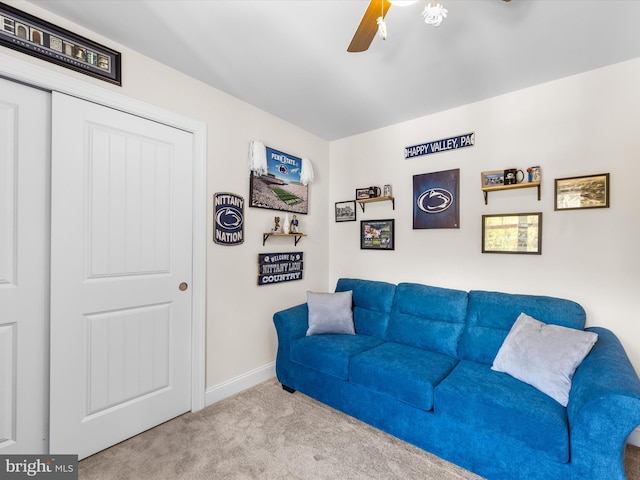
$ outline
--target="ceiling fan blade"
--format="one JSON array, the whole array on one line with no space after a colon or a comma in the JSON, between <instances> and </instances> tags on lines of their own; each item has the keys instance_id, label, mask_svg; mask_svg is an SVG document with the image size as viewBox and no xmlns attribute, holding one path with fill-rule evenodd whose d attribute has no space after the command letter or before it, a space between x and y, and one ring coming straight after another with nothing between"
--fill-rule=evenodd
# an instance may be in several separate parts
<instances>
[{"instance_id":1,"label":"ceiling fan blade","mask_svg":"<svg viewBox=\"0 0 640 480\"><path fill-rule=\"evenodd\" d=\"M354 36L347 50L349 52L359 52L366 51L369 47L378 30L377 18L381 16L384 18L391 4L388 0L371 0L354 35Z\"/></svg>"}]
</instances>

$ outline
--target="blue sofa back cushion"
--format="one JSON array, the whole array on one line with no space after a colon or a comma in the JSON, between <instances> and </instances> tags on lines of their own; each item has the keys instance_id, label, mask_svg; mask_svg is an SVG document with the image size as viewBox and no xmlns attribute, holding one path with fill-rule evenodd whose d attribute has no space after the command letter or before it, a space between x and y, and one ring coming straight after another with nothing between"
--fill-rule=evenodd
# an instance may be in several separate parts
<instances>
[{"instance_id":1,"label":"blue sofa back cushion","mask_svg":"<svg viewBox=\"0 0 640 480\"><path fill-rule=\"evenodd\" d=\"M469 296L469 307L467 323L460 342L458 355L460 359L471 360L491 365L513 324L521 313L525 313L545 323L583 330L586 319L586 314L582 306L573 301L552 297L481 291L470 291Z\"/></svg>"},{"instance_id":2,"label":"blue sofa back cushion","mask_svg":"<svg viewBox=\"0 0 640 480\"><path fill-rule=\"evenodd\" d=\"M378 281L344 278L342 278L337 281L336 292L352 291L354 309L353 313L356 333L378 337L382 339L386 332L393 303L396 286L390 283Z\"/></svg>"},{"instance_id":3,"label":"blue sofa back cushion","mask_svg":"<svg viewBox=\"0 0 640 480\"><path fill-rule=\"evenodd\" d=\"M387 333L386 340L445 354L456 358L459 340L463 332L468 302L468 293L464 291L410 283L400 283L396 288L394 304Z\"/></svg>"}]
</instances>

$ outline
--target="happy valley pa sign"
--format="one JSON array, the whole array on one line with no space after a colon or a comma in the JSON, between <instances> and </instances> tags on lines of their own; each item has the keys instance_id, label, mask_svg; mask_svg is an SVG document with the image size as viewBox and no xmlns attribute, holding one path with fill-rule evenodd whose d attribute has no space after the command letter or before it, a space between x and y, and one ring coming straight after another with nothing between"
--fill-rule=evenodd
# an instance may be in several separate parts
<instances>
[{"instance_id":1,"label":"happy valley pa sign","mask_svg":"<svg viewBox=\"0 0 640 480\"><path fill-rule=\"evenodd\" d=\"M473 146L475 145L475 132L465 134L411 146L405 148L405 159L453 150Z\"/></svg>"}]
</instances>

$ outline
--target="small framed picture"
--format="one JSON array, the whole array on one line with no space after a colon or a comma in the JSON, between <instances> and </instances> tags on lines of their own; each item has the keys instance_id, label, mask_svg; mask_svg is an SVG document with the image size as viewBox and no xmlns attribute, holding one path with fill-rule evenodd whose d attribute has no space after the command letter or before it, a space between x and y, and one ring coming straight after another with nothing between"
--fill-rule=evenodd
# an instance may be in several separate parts
<instances>
[{"instance_id":1,"label":"small framed picture","mask_svg":"<svg viewBox=\"0 0 640 480\"><path fill-rule=\"evenodd\" d=\"M394 250L395 246L394 225L394 219L388 219L386 220L371 220L361 221L361 231L360 248L370 250Z\"/></svg>"},{"instance_id":2,"label":"small framed picture","mask_svg":"<svg viewBox=\"0 0 640 480\"><path fill-rule=\"evenodd\" d=\"M486 171L481 173L481 187L484 188L498 186L504 186L504 170L499 170L497 171Z\"/></svg>"},{"instance_id":3,"label":"small framed picture","mask_svg":"<svg viewBox=\"0 0 640 480\"><path fill-rule=\"evenodd\" d=\"M356 200L348 200L350 201L335 202L335 222L345 222L356 221Z\"/></svg>"},{"instance_id":4,"label":"small framed picture","mask_svg":"<svg viewBox=\"0 0 640 480\"><path fill-rule=\"evenodd\" d=\"M541 254L542 224L542 212L526 213L487 215L482 215L482 253L540 254Z\"/></svg>"},{"instance_id":5,"label":"small framed picture","mask_svg":"<svg viewBox=\"0 0 640 480\"><path fill-rule=\"evenodd\" d=\"M594 175L555 179L555 201L554 210L567 210L597 208L609 208L609 173Z\"/></svg>"},{"instance_id":6,"label":"small framed picture","mask_svg":"<svg viewBox=\"0 0 640 480\"><path fill-rule=\"evenodd\" d=\"M356 189L355 198L357 200L369 199L370 198L369 191L369 187L365 187L367 188L358 188Z\"/></svg>"}]
</instances>

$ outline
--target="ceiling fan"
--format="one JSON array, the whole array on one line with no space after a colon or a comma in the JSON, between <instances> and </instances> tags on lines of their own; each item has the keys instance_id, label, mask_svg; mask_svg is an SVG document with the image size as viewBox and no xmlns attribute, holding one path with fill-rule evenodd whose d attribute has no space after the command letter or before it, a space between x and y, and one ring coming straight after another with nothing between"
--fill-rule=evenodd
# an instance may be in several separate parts
<instances>
[{"instance_id":1,"label":"ceiling fan","mask_svg":"<svg viewBox=\"0 0 640 480\"><path fill-rule=\"evenodd\" d=\"M384 18L392 4L403 6L415 3L416 0L409 1L401 0L371 0L347 50L349 52L362 52L368 49L376 34L379 33L384 38L386 38L386 26L384 23ZM438 26L442 20L442 17L446 17L447 10L438 4L434 9L439 7L440 11L439 18L429 18L425 12L425 22ZM430 2L428 8L432 8ZM504 0L503 1L508 2L511 0Z\"/></svg>"}]
</instances>

